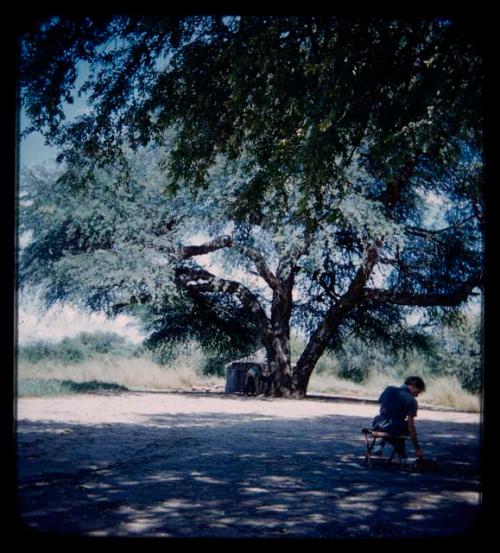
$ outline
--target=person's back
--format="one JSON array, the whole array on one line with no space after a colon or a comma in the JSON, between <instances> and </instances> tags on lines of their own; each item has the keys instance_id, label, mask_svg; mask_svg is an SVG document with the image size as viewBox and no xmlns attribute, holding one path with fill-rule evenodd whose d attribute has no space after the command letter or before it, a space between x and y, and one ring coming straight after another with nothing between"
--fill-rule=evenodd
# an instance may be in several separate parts
<instances>
[{"instance_id":1,"label":"person's back","mask_svg":"<svg viewBox=\"0 0 500 553\"><path fill-rule=\"evenodd\" d=\"M389 386L384 390L379 399L380 407L380 412L373 420L372 425L372 429L384 432L393 436L410 435L418 456L422 456L423 453L418 443L414 420L417 415L418 405L416 398L421 392L425 390L425 382L419 377L413 376L407 378L401 387L393 386ZM381 447L385 441L382 439Z\"/></svg>"},{"instance_id":2,"label":"person's back","mask_svg":"<svg viewBox=\"0 0 500 553\"><path fill-rule=\"evenodd\" d=\"M389 386L384 390L379 399L380 406L380 414L374 420L374 428L376 425L379 429L394 435L398 434L407 433L407 424L406 420L409 415L416 416L418 407L415 399L409 391L406 385L399 387Z\"/></svg>"}]
</instances>

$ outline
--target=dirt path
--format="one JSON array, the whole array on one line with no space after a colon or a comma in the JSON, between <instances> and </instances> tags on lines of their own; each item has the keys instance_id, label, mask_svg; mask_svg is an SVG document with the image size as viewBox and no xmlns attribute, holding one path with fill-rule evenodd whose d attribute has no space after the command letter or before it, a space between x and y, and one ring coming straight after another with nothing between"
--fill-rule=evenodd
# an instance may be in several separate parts
<instances>
[{"instance_id":1,"label":"dirt path","mask_svg":"<svg viewBox=\"0 0 500 553\"><path fill-rule=\"evenodd\" d=\"M315 400L250 399L237 396L160 393L125 393L118 395L87 395L53 398L20 398L18 404L17 421L20 514L30 528L52 533L105 536L274 537L388 537L454 535L468 529L477 512L480 494L479 467L479 416L473 414L419 410L419 433L426 453L440 460L440 471L420 474L387 467L368 469L362 465L364 444L360 429L368 425L378 409L376 405Z\"/></svg>"}]
</instances>

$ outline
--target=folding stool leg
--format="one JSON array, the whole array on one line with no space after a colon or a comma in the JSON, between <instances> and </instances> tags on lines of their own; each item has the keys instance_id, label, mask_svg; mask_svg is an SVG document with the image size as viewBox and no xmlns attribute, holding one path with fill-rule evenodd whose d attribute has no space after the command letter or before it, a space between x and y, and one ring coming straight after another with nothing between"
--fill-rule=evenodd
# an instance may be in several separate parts
<instances>
[{"instance_id":1,"label":"folding stool leg","mask_svg":"<svg viewBox=\"0 0 500 553\"><path fill-rule=\"evenodd\" d=\"M365 434L365 438L366 442L367 450L365 457L365 464L367 463L370 468L372 468L371 457L371 452L374 446L376 439L376 437L372 436L371 443L369 443L368 438L368 434Z\"/></svg>"},{"instance_id":2,"label":"folding stool leg","mask_svg":"<svg viewBox=\"0 0 500 553\"><path fill-rule=\"evenodd\" d=\"M392 458L393 459L396 452L396 448L391 444L391 445L393 448L393 450L388 460L388 464L390 464L392 462Z\"/></svg>"},{"instance_id":3,"label":"folding stool leg","mask_svg":"<svg viewBox=\"0 0 500 553\"><path fill-rule=\"evenodd\" d=\"M404 448L404 439L395 438L394 439L393 443L391 443L393 450L388 460L389 465L397 452L400 466L402 462L402 457L401 452Z\"/></svg>"}]
</instances>

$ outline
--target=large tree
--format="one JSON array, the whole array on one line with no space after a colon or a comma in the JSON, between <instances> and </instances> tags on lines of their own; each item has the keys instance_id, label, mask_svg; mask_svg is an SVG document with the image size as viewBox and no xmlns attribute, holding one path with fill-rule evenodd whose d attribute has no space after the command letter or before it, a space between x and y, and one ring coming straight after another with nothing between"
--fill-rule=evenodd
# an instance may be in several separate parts
<instances>
[{"instance_id":1,"label":"large tree","mask_svg":"<svg viewBox=\"0 0 500 553\"><path fill-rule=\"evenodd\" d=\"M482 52L476 35L461 21L438 19L403 20L320 17L203 17L54 17L39 23L23 39L21 51L22 101L33 123L59 151L66 172L55 182L64 195L92 194L98 205L103 197L103 173L110 175L119 191L114 210L97 210L104 221L110 221L123 206L141 210L152 164L165 193L156 196L145 226L123 235L113 226L106 240L86 241L86 226L67 233L67 241L37 234L23 259L25 280L57 282L66 265L79 272L102 269L99 293L79 288L95 308L103 297L117 309L142 302L162 312L175 290L184 293L204 314L237 313L266 349L277 393L305 394L312 371L324 350L339 341L345 329L383 334L415 307L456 308L481 284L483 213L482 174ZM71 101L79 61L87 62L89 74L82 89L89 96L89 112L65 123L63 101ZM134 256L141 284L132 294L127 278L116 278L125 263L116 260L141 237L148 240L149 257L141 245ZM220 262L255 274L256 284L222 276L194 260L199 256L218 251ZM309 342L293 367L290 355L290 329L293 322L303 324ZM156 160L141 170L129 161L150 144ZM182 243L198 229L209 236L203 244ZM123 194L138 182L141 193L124 203ZM51 290L60 297L69 296L67 283ZM115 259L104 271L98 259ZM432 204L439 206L439 217L430 218ZM50 218L39 217L50 228ZM30 204L36 212L42 202Z\"/></svg>"}]
</instances>

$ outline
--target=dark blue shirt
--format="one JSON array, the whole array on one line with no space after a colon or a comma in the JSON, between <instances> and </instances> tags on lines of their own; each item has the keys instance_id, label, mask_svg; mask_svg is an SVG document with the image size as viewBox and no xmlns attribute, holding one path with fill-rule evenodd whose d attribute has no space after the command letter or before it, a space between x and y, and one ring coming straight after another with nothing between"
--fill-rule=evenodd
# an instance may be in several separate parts
<instances>
[{"instance_id":1,"label":"dark blue shirt","mask_svg":"<svg viewBox=\"0 0 500 553\"><path fill-rule=\"evenodd\" d=\"M384 390L379 399L380 407L380 414L375 417L372 424L373 427L391 434L407 433L407 416L417 416L418 405L416 400L406 385L399 387L389 386Z\"/></svg>"},{"instance_id":2,"label":"dark blue shirt","mask_svg":"<svg viewBox=\"0 0 500 553\"><path fill-rule=\"evenodd\" d=\"M417 415L418 404L415 398L411 393L407 386L404 385L400 387L388 386L381 395L378 401L381 404L380 413L386 415L391 418L397 420L404 421L409 415L413 416Z\"/></svg>"}]
</instances>

